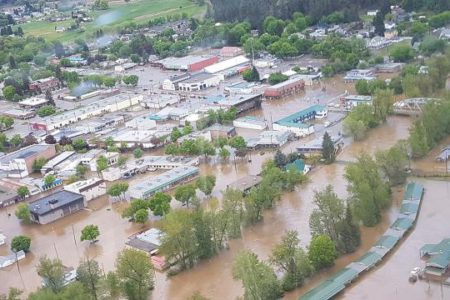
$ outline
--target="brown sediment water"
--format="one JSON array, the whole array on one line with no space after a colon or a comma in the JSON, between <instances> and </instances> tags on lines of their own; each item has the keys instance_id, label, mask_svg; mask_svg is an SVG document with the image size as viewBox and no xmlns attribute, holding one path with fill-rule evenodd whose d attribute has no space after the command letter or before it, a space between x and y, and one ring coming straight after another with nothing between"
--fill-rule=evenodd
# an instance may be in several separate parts
<instances>
[{"instance_id":1,"label":"brown sediment water","mask_svg":"<svg viewBox=\"0 0 450 300\"><path fill-rule=\"evenodd\" d=\"M309 215L314 207L312 203L314 191L322 189L329 184L333 186L337 194L344 199L347 195L346 182L343 177L346 161L354 160L354 156L364 150L373 153L378 149L385 149L393 145L397 140L406 138L411 119L402 117L390 117L387 123L370 131L367 138L360 142L348 143L338 158L344 162L326 166L320 166L311 172L309 183L297 187L294 192L284 194L274 209L266 211L262 222L243 231L242 238L230 242L230 249L222 251L219 255L200 263L192 269L170 278L163 273L156 273L156 287L152 294L152 299L185 299L197 291L210 299L234 299L243 293L240 282L233 280L231 270L233 259L237 252L243 249L250 249L259 255L262 259L266 259L274 245L279 242L284 230L298 230L303 247L310 242ZM23 234L32 237L32 248L26 259L19 262L20 275L16 264L0 271L0 293L6 292L9 287L18 287L29 293L40 286L40 279L36 273L36 265L40 256L46 255L52 258L59 257L65 265L75 267L86 255L97 260L105 271L113 270L117 253L124 248L127 237L145 228L121 218L120 212L124 204L111 205L106 196L91 202L86 210L47 225L22 225L14 215L14 206L0 211L0 228L8 237L8 245L12 236ZM212 161L200 166L201 174L214 174L217 178L217 185L212 195L220 197L220 191L230 183L246 175L259 173L263 162L273 156L273 152L265 151L263 155L258 151L251 154L251 163L245 160L223 164ZM252 112L252 114L276 119L290 114L311 104L308 99L320 98L325 103L329 98L339 95L342 87L334 89L331 82L325 93L320 88L308 89L305 95L295 98L264 103L261 110ZM320 274L311 279L304 287L286 295L286 299L295 299L328 275L367 251L384 232L398 209L398 202L394 200L394 205L383 217L383 222L373 228L363 228L362 233L363 242L361 248L354 254L339 258L335 267L325 273ZM99 226L101 235L97 244L91 245L87 242L79 242L81 229L87 224L95 224ZM298 141L284 147L284 152L291 152ZM0 255L8 253L9 246L0 246ZM394 190L394 198L398 200L401 196L401 190ZM149 221L146 228L151 227L153 222ZM329 130L339 130L338 126Z\"/></svg>"}]
</instances>

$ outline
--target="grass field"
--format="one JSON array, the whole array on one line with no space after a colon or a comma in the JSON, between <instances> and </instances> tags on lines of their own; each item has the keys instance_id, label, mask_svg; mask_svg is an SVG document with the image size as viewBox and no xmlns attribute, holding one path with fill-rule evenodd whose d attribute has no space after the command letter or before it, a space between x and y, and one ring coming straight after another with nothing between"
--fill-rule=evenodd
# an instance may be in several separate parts
<instances>
[{"instance_id":1,"label":"grass field","mask_svg":"<svg viewBox=\"0 0 450 300\"><path fill-rule=\"evenodd\" d=\"M133 0L127 3L123 2L111 2L109 10L99 11L95 11L92 16L95 21L83 24L82 28L86 31L82 32L73 31L55 32L55 26L63 26L68 28L73 21L69 20L61 22L56 22L52 23L44 21L38 21L20 25L24 31L26 35L30 35L43 37L49 40L59 40L62 42L67 42L72 41L77 38L87 38L94 32L100 28L105 32L113 32L117 26L132 22L139 24L148 22L150 20L158 17L184 13L190 16L199 16L205 11L205 7L200 7L188 0Z\"/></svg>"}]
</instances>

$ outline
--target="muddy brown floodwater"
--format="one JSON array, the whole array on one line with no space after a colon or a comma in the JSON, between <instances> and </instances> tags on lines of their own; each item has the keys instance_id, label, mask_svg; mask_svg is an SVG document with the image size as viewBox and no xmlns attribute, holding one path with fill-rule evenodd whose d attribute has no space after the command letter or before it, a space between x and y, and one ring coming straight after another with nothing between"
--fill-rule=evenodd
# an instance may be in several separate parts
<instances>
[{"instance_id":1,"label":"muddy brown floodwater","mask_svg":"<svg viewBox=\"0 0 450 300\"><path fill-rule=\"evenodd\" d=\"M402 117L390 117L387 123L369 132L368 137L362 142L348 143L337 159L342 162L327 166L321 166L310 172L310 182L300 186L293 192L284 194L274 209L265 212L263 222L244 230L241 239L230 241L230 249L172 278L167 278L164 273L156 273L156 287L152 294L152 299L186 299L196 291L211 299L234 299L243 293L240 282L234 281L231 274L231 268L234 256L242 249L250 249L259 255L262 259L266 259L274 245L278 243L285 230L298 230L302 245L306 246L311 239L308 222L313 206L312 202L314 191L322 189L329 184L333 186L337 194L344 199L347 195L346 182L343 177L346 161L353 160L355 156L363 150L373 154L378 149L385 149L393 145L396 141L407 137L411 119ZM145 228L121 219L120 212L124 204L111 204L105 196L89 203L88 209L48 225L21 225L14 215L14 206L0 212L0 228L8 237L8 246L0 246L0 256L8 253L10 238L21 233L32 237L32 248L26 259L13 266L0 270L0 293L6 292L9 287L18 287L29 293L40 285L40 279L36 273L36 265L40 256L46 255L52 258L59 257L65 265L75 267L83 257L88 256L97 260L105 271L113 270L117 253L122 249L128 236ZM316 98L323 104L349 87L338 84L339 80L327 83L327 93L316 87L295 98L273 102L265 102L262 109L251 113L274 121L312 104ZM402 190L397 188L394 192L394 203L391 209L384 214L383 221L376 228L362 228L362 245L356 253L339 258L333 268L312 278L303 287L285 295L286 299L295 299L330 274L338 270L368 250L384 232L397 212ZM262 163L274 154L266 151L262 156L259 152L251 153L252 163L241 161L224 164L211 162L200 166L201 174L214 174L217 178L217 185L212 195L220 197L220 192L230 183L248 174L256 174L260 172ZM101 233L100 241L94 245L79 241L81 229L88 224L98 224ZM305 141L294 141L282 150L287 153L294 150L295 146ZM350 289L348 295L359 295L361 290L358 283L354 292ZM341 128L338 126L328 129L336 133ZM374 290L373 285L368 285L367 291ZM149 221L146 228L154 225ZM419 255L413 253L414 260ZM382 268L372 273L382 272ZM436 241L428 240L423 242L436 242L440 237ZM395 259L390 258L388 265ZM363 278L361 285L367 281ZM324 133L319 131L318 137ZM373 275L369 272L368 279Z\"/></svg>"}]
</instances>

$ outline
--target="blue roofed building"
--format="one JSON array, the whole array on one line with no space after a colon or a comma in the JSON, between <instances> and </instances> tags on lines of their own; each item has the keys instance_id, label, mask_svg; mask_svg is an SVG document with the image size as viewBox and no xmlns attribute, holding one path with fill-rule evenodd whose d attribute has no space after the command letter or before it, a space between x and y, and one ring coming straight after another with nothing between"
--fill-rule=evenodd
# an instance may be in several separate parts
<instances>
[{"instance_id":1,"label":"blue roofed building","mask_svg":"<svg viewBox=\"0 0 450 300\"><path fill-rule=\"evenodd\" d=\"M314 125L305 122L316 119L321 119L326 117L328 113L326 106L320 105L314 105L305 109L281 119L273 123L273 129L279 131L287 131L291 132L300 137L308 135L314 133Z\"/></svg>"}]
</instances>

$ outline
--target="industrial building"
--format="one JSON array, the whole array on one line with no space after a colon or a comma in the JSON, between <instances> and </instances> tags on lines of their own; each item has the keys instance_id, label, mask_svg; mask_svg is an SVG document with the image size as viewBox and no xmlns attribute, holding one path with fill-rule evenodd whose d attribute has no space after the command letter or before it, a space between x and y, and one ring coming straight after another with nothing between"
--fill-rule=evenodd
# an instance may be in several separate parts
<instances>
[{"instance_id":1,"label":"industrial building","mask_svg":"<svg viewBox=\"0 0 450 300\"><path fill-rule=\"evenodd\" d=\"M78 194L82 195L86 201L89 201L96 198L106 194L106 185L105 181L99 178L94 177L87 180L78 181L64 186L64 190Z\"/></svg>"},{"instance_id":2,"label":"industrial building","mask_svg":"<svg viewBox=\"0 0 450 300\"><path fill-rule=\"evenodd\" d=\"M174 105L180 102L181 100L179 95L167 94L153 94L153 93L145 97L143 101L141 101L141 105L145 108L161 109L166 107L167 106Z\"/></svg>"},{"instance_id":3,"label":"industrial building","mask_svg":"<svg viewBox=\"0 0 450 300\"><path fill-rule=\"evenodd\" d=\"M47 99L38 97L31 97L21 101L18 103L21 108L28 109L36 109L46 104L48 101Z\"/></svg>"},{"instance_id":4,"label":"industrial building","mask_svg":"<svg viewBox=\"0 0 450 300\"><path fill-rule=\"evenodd\" d=\"M238 118L233 121L233 126L237 128L242 128L259 130L263 130L268 127L267 126L267 122L264 120L251 116L243 116L245 117Z\"/></svg>"},{"instance_id":5,"label":"industrial building","mask_svg":"<svg viewBox=\"0 0 450 300\"><path fill-rule=\"evenodd\" d=\"M41 224L47 224L69 215L78 211L85 207L85 202L84 197L80 194L75 193L63 190L44 197L30 203L29 208L31 215L31 221Z\"/></svg>"},{"instance_id":6,"label":"industrial building","mask_svg":"<svg viewBox=\"0 0 450 300\"><path fill-rule=\"evenodd\" d=\"M260 133L258 137L247 138L246 141L247 147L251 149L273 148L277 148L282 146L288 142L290 137L292 134L288 131L279 131L267 130L269 131L264 131Z\"/></svg>"},{"instance_id":7,"label":"industrial building","mask_svg":"<svg viewBox=\"0 0 450 300\"><path fill-rule=\"evenodd\" d=\"M203 72L200 72L202 73L193 74L188 78L178 83L178 90L191 92L192 91L198 91L217 86L220 84L221 80L222 79L218 76L214 75Z\"/></svg>"},{"instance_id":8,"label":"industrial building","mask_svg":"<svg viewBox=\"0 0 450 300\"><path fill-rule=\"evenodd\" d=\"M200 170L196 167L190 166L182 166L168 171L149 180L144 181L130 186L129 191L130 197L136 199L145 199L149 198L158 192L162 192L170 189L183 182L185 182L197 176Z\"/></svg>"},{"instance_id":9,"label":"industrial building","mask_svg":"<svg viewBox=\"0 0 450 300\"><path fill-rule=\"evenodd\" d=\"M195 72L203 70L206 67L215 64L220 60L217 56L209 55L199 56L189 55L182 57L170 57L155 61L151 63L151 65L163 68L169 70L176 70L190 72Z\"/></svg>"},{"instance_id":10,"label":"industrial building","mask_svg":"<svg viewBox=\"0 0 450 300\"><path fill-rule=\"evenodd\" d=\"M297 152L306 156L313 156L318 155L316 156L322 155L323 147L323 138L318 138L298 147L297 148ZM341 135L338 135L334 136L330 136L331 139L334 145L335 153L336 154L343 148L344 144L343 139Z\"/></svg>"},{"instance_id":11,"label":"industrial building","mask_svg":"<svg viewBox=\"0 0 450 300\"><path fill-rule=\"evenodd\" d=\"M62 152L47 162L41 169L41 174L44 175L51 171L52 171L59 165L68 159L75 154L75 151L66 151Z\"/></svg>"},{"instance_id":12,"label":"industrial building","mask_svg":"<svg viewBox=\"0 0 450 300\"><path fill-rule=\"evenodd\" d=\"M226 97L224 96L215 96L207 98L208 102L223 109L227 109L236 108L238 114L252 109L258 108L261 106L262 96L261 94L251 94L247 95L231 95Z\"/></svg>"},{"instance_id":13,"label":"industrial building","mask_svg":"<svg viewBox=\"0 0 450 300\"><path fill-rule=\"evenodd\" d=\"M242 55L211 65L205 68L205 72L212 74L215 74L221 77L222 81L229 77L237 75L241 73L250 67L250 60Z\"/></svg>"},{"instance_id":14,"label":"industrial building","mask_svg":"<svg viewBox=\"0 0 450 300\"><path fill-rule=\"evenodd\" d=\"M448 238L443 240L437 244L425 244L420 250L420 256L426 260L425 267L425 274L440 277L444 275L447 271L450 265L450 239Z\"/></svg>"},{"instance_id":15,"label":"industrial building","mask_svg":"<svg viewBox=\"0 0 450 300\"><path fill-rule=\"evenodd\" d=\"M368 95L346 95L348 96L344 96L341 100L345 107L350 110L359 105L372 105L372 96Z\"/></svg>"},{"instance_id":16,"label":"industrial building","mask_svg":"<svg viewBox=\"0 0 450 300\"><path fill-rule=\"evenodd\" d=\"M259 85L253 82L247 82L243 81L241 82L233 83L229 85L224 87L224 92L228 94L249 94L254 93L254 92Z\"/></svg>"},{"instance_id":17,"label":"industrial building","mask_svg":"<svg viewBox=\"0 0 450 300\"><path fill-rule=\"evenodd\" d=\"M285 81L269 87L265 89L264 93L264 97L268 99L275 99L287 96L296 94L304 90L305 84L304 80L302 78L298 77L295 76Z\"/></svg>"},{"instance_id":18,"label":"industrial building","mask_svg":"<svg viewBox=\"0 0 450 300\"><path fill-rule=\"evenodd\" d=\"M291 132L300 137L308 135L314 133L314 125L304 122L309 120L325 118L328 112L326 107L322 105L314 105L303 110L284 118L277 121L273 123L273 129L277 131L287 131Z\"/></svg>"},{"instance_id":19,"label":"industrial building","mask_svg":"<svg viewBox=\"0 0 450 300\"><path fill-rule=\"evenodd\" d=\"M33 163L36 159L41 158L49 159L55 156L56 152L55 145L49 144L35 144L20 149L16 151L0 157L0 170L7 171L9 177L20 178L27 176L33 172Z\"/></svg>"},{"instance_id":20,"label":"industrial building","mask_svg":"<svg viewBox=\"0 0 450 300\"><path fill-rule=\"evenodd\" d=\"M88 105L61 113L57 115L46 117L39 121L29 124L33 130L42 130L49 131L74 124L82 120L83 120L108 113L122 110L138 104L143 100L143 95L120 94L107 98L103 99Z\"/></svg>"},{"instance_id":21,"label":"industrial building","mask_svg":"<svg viewBox=\"0 0 450 300\"><path fill-rule=\"evenodd\" d=\"M373 70L371 69L354 69L347 72L345 78L344 76L344 81L347 82L352 82L360 80L364 80L369 81L376 79L376 78L373 74Z\"/></svg>"},{"instance_id":22,"label":"industrial building","mask_svg":"<svg viewBox=\"0 0 450 300\"><path fill-rule=\"evenodd\" d=\"M234 47L226 46L228 47L223 47L220 51L220 56L225 57L234 57L239 55L243 55L244 53L243 49L239 47Z\"/></svg>"},{"instance_id":23,"label":"industrial building","mask_svg":"<svg viewBox=\"0 0 450 300\"><path fill-rule=\"evenodd\" d=\"M30 92L35 93L40 93L44 92L48 90L55 90L59 88L60 88L60 82L57 78L53 77L49 77L47 78L41 79L30 82L29 87Z\"/></svg>"}]
</instances>

